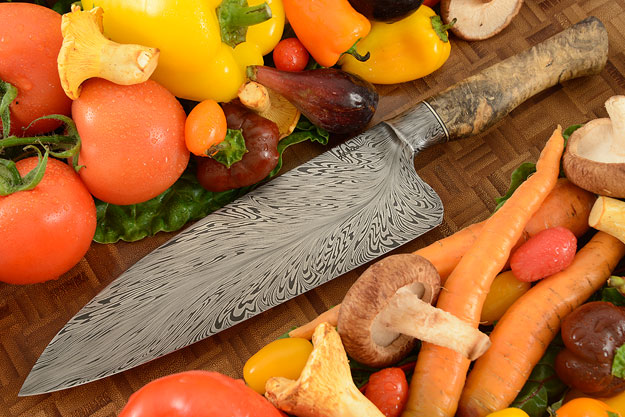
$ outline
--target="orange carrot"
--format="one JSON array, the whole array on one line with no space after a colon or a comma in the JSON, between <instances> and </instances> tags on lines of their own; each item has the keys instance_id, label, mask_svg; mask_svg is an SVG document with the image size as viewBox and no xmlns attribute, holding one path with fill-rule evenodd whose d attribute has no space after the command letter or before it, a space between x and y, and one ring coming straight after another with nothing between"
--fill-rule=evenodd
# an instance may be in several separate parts
<instances>
[{"instance_id":1,"label":"orange carrot","mask_svg":"<svg viewBox=\"0 0 625 417\"><path fill-rule=\"evenodd\" d=\"M525 228L526 239L537 234L543 230L554 227L565 227L573 232L578 238L585 234L589 229L588 219L590 212L597 197L595 194L580 188L565 178L559 178L554 189L547 197L536 214L530 219Z\"/></svg>"},{"instance_id":2,"label":"orange carrot","mask_svg":"<svg viewBox=\"0 0 625 417\"><path fill-rule=\"evenodd\" d=\"M438 300L437 307L449 312L477 327L479 323L482 307L492 281L505 265L512 249L523 233L526 224L555 186L559 174L561 157L564 145L561 129L559 126L546 144L537 163L537 171L519 187L505 204L487 220L476 242L462 258L447 280ZM402 417L425 416L432 417L441 416L450 417L454 416L470 363L468 359L450 349L430 344L424 343L419 354L411 384L409 398Z\"/></svg>"},{"instance_id":3,"label":"orange carrot","mask_svg":"<svg viewBox=\"0 0 625 417\"><path fill-rule=\"evenodd\" d=\"M441 278L443 284L447 278L460 261L464 255L473 245L477 239L482 229L485 222L481 222L472 224L445 238L439 240L414 252L414 254L422 256L431 262L438 272Z\"/></svg>"},{"instance_id":4,"label":"orange carrot","mask_svg":"<svg viewBox=\"0 0 625 417\"><path fill-rule=\"evenodd\" d=\"M565 178L559 178L555 186L525 226L523 234L515 246L517 247L539 232L548 228L561 226L570 230L579 238L589 230L588 217L596 198L595 194L580 188ZM484 226L485 220L468 226L453 234L416 251L414 253L423 256L433 264L439 273L443 284L465 254L475 243Z\"/></svg>"},{"instance_id":5,"label":"orange carrot","mask_svg":"<svg viewBox=\"0 0 625 417\"><path fill-rule=\"evenodd\" d=\"M596 198L594 194L580 188L564 178L560 178L539 209L531 218L527 224L523 234L515 246L518 247L530 237L545 229L559 226L568 228L579 238L589 229L588 218L591 209ZM468 226L449 236L435 242L414 252L428 259L435 267L439 273L443 284L463 256L473 245L477 239L486 221L482 221ZM302 337L310 339L316 325L324 321L336 326L340 304L330 310L326 311L313 320L289 332L290 337Z\"/></svg>"},{"instance_id":6,"label":"orange carrot","mask_svg":"<svg viewBox=\"0 0 625 417\"><path fill-rule=\"evenodd\" d=\"M534 368L559 330L561 321L570 312L584 302L605 283L618 262L625 254L625 245L615 238L599 231L577 254L572 264L565 270L542 280L514 303L497 324L490 337L492 344L488 351L478 359L469 375L461 397L457 415L464 417L481 417L500 409L506 408L516 397Z\"/></svg>"}]
</instances>

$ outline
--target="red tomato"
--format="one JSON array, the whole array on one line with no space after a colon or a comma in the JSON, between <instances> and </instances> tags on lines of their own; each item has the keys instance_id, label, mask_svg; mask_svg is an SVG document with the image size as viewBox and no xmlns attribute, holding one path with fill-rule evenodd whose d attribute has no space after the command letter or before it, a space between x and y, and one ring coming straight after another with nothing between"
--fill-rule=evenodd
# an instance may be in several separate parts
<instances>
[{"instance_id":1,"label":"red tomato","mask_svg":"<svg viewBox=\"0 0 625 417\"><path fill-rule=\"evenodd\" d=\"M79 172L89 191L96 197L106 202L123 205L144 202L162 193L178 179L187 166L190 152L186 148L184 134L186 115L181 105L171 93L159 84L150 80L140 84L124 86L94 77L83 84L81 95L72 105L72 114L82 141L78 163L85 166Z\"/></svg>"},{"instance_id":2,"label":"red tomato","mask_svg":"<svg viewBox=\"0 0 625 417\"><path fill-rule=\"evenodd\" d=\"M296 38L286 38L279 42L274 49L273 54L273 58L276 68L287 71L301 71L305 69L309 59L309 53L301 42Z\"/></svg>"},{"instance_id":3,"label":"red tomato","mask_svg":"<svg viewBox=\"0 0 625 417\"><path fill-rule=\"evenodd\" d=\"M402 413L408 398L408 384L404 372L399 368L386 368L371 375L364 395L387 417L397 417Z\"/></svg>"},{"instance_id":4,"label":"red tomato","mask_svg":"<svg viewBox=\"0 0 625 417\"><path fill-rule=\"evenodd\" d=\"M152 381L133 394L118 417L281 417L284 415L261 395L245 385L242 380L235 380L218 372L200 371L187 371L180 373L174 374Z\"/></svg>"},{"instance_id":5,"label":"red tomato","mask_svg":"<svg viewBox=\"0 0 625 417\"><path fill-rule=\"evenodd\" d=\"M428 7L432 7L436 5L441 1L439 0L423 0L425 1L421 4L428 6Z\"/></svg>"},{"instance_id":6,"label":"red tomato","mask_svg":"<svg viewBox=\"0 0 625 417\"><path fill-rule=\"evenodd\" d=\"M0 281L15 284L29 284L54 279L71 269L86 253L94 236L96 225L96 211L93 199L73 169L63 162L52 158L48 160L45 173L40 183L32 190L22 191L6 196L0 196L0 271ZM19 172L23 176L37 165L38 159L33 157L16 162Z\"/></svg>"},{"instance_id":7,"label":"red tomato","mask_svg":"<svg viewBox=\"0 0 625 417\"><path fill-rule=\"evenodd\" d=\"M57 66L57 56L62 45L61 24L61 15L45 7L28 3L10 3L0 3L0 78L16 87L18 91L17 99L10 105L11 121L11 134L20 136L41 134L53 130L61 124L56 120L39 121L24 133L24 128L37 118L52 114L70 115L71 101L65 94L61 86Z\"/></svg>"}]
</instances>

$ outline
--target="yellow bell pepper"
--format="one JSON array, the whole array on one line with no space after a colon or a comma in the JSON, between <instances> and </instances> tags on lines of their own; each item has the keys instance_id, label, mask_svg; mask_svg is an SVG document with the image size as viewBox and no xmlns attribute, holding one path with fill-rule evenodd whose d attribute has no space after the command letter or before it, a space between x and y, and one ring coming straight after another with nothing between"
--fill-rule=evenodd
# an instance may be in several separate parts
<instances>
[{"instance_id":1,"label":"yellow bell pepper","mask_svg":"<svg viewBox=\"0 0 625 417\"><path fill-rule=\"evenodd\" d=\"M237 90L245 81L245 70L248 65L262 65L264 55L271 52L282 36L285 18L282 0L203 0L83 0L82 5L87 10L97 6L102 7L104 12L103 23L105 35L118 43L131 43L155 47L160 50L159 62L152 78L167 88L177 97L198 101L210 99L225 103L236 97ZM240 37L234 39L225 35L233 33L228 29L249 26L246 31L234 33ZM248 4L250 13L239 13ZM233 13L217 13L219 7ZM233 16L232 21L226 22L228 16ZM267 14L266 5L271 10Z\"/></svg>"},{"instance_id":2,"label":"yellow bell pepper","mask_svg":"<svg viewBox=\"0 0 625 417\"><path fill-rule=\"evenodd\" d=\"M378 84L394 84L414 80L430 74L441 67L449 57L451 49L451 45L447 36L448 25L443 25L440 19L432 9L426 6L420 6L415 12L401 20L393 23L373 22L370 33L357 44L357 52L362 55L370 53L369 59L363 62L357 60L350 55L344 55L339 62L343 70L360 76L370 82Z\"/></svg>"},{"instance_id":3,"label":"yellow bell pepper","mask_svg":"<svg viewBox=\"0 0 625 417\"><path fill-rule=\"evenodd\" d=\"M625 391L622 392L611 397L603 398L597 398L616 410L620 415L625 416Z\"/></svg>"}]
</instances>

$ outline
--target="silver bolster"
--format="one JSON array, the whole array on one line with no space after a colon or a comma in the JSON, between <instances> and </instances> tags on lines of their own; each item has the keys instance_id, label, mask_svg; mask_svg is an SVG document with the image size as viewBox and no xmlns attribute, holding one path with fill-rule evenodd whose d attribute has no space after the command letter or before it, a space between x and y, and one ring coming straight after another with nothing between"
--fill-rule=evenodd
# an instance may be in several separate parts
<instances>
[{"instance_id":1,"label":"silver bolster","mask_svg":"<svg viewBox=\"0 0 625 417\"><path fill-rule=\"evenodd\" d=\"M410 146L415 153L433 145L449 141L449 133L446 127L440 118L428 103L423 101L410 110L395 117L385 122L395 133L399 139Z\"/></svg>"}]
</instances>

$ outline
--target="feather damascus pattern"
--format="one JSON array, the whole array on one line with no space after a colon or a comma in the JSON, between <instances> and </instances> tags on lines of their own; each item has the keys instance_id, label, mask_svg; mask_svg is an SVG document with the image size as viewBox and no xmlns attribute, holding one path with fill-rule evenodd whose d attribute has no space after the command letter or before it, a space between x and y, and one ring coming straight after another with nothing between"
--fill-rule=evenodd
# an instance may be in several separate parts
<instances>
[{"instance_id":1,"label":"feather damascus pattern","mask_svg":"<svg viewBox=\"0 0 625 417\"><path fill-rule=\"evenodd\" d=\"M29 395L77 385L105 377L141 364L205 338L307 291L378 257L424 233L441 222L443 209L437 194L418 177L414 169L414 149L423 148L423 140L437 143L445 139L443 130L427 107L423 105L412 111L409 121L395 120L395 124L381 124L275 179L207 217L181 233L138 262L101 292L60 331L43 353L23 386L20 395Z\"/></svg>"}]
</instances>

